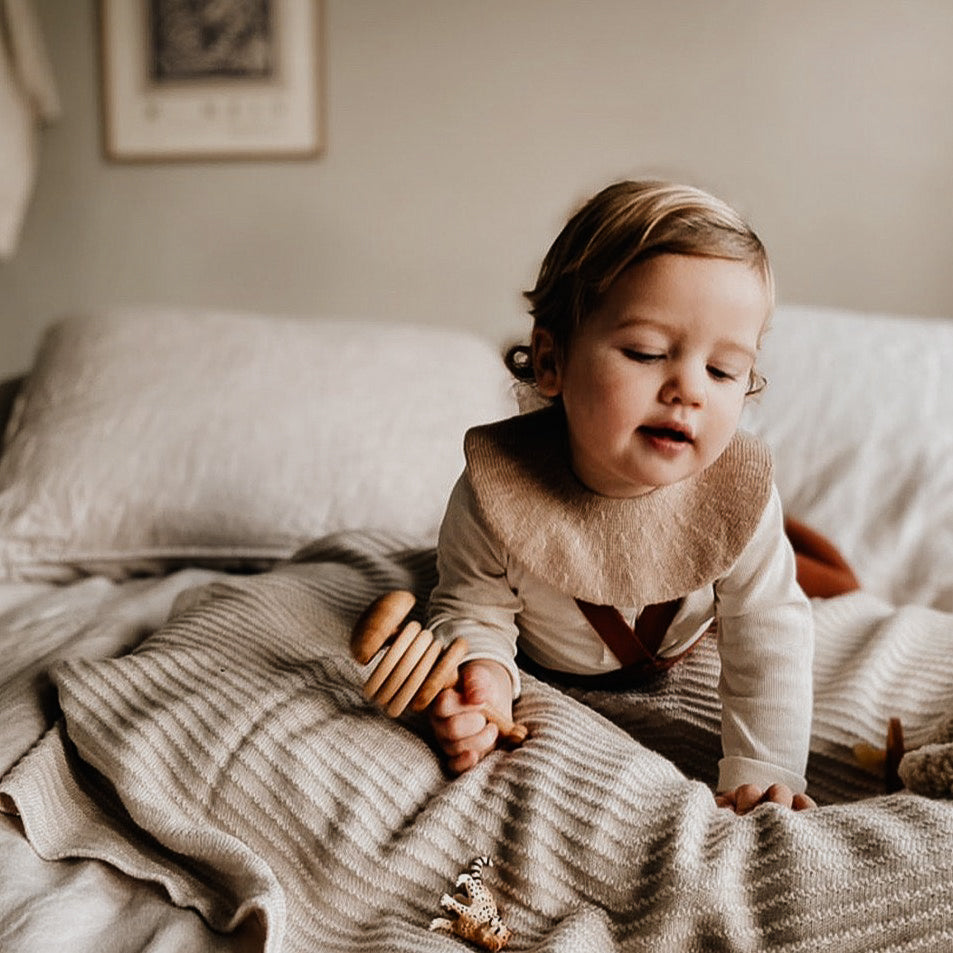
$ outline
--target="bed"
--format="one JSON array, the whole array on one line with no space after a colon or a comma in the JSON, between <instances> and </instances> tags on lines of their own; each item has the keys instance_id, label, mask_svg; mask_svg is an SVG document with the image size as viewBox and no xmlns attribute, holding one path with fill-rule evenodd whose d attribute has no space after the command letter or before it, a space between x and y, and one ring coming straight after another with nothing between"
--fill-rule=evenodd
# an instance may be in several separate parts
<instances>
[{"instance_id":1,"label":"bed","mask_svg":"<svg viewBox=\"0 0 953 953\"><path fill-rule=\"evenodd\" d=\"M813 602L817 631L813 736L808 776L819 810L797 814L767 804L742 817L715 808L710 789L718 753L717 657L708 643L640 693L561 691L528 676L515 712L531 733L521 748L496 752L463 777L448 777L419 714L390 719L362 698L367 673L348 653L349 630L362 607L387 589L410 588L422 606L434 579L433 545L444 503L461 466L465 428L515 413L518 402L493 343L463 331L326 317L302 319L193 310L140 309L69 317L50 327L28 374L0 389L6 423L0 466L0 943L4 953L159 951L454 951L467 945L430 927L442 895L477 855L493 858L485 878L512 933L509 948L548 951L917 951L953 949L953 807L948 786L888 792L880 765L856 752L882 747L889 719L900 718L908 750L946 752L941 734L953 702L953 322L788 306L778 308L760 363L770 385L746 410L745 425L770 443L785 510L834 542L860 577L862 590Z\"/></svg>"}]
</instances>

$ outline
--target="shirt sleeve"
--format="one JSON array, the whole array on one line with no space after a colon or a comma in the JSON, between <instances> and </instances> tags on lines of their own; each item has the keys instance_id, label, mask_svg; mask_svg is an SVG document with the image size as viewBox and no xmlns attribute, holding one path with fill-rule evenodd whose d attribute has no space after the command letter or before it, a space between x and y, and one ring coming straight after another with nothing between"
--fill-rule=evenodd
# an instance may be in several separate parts
<instances>
[{"instance_id":1,"label":"shirt sleeve","mask_svg":"<svg viewBox=\"0 0 953 953\"><path fill-rule=\"evenodd\" d=\"M732 569L715 587L721 672L719 690L722 707L722 743L724 756L719 764L718 790L729 790L749 782L763 787L784 782L797 794L806 790L805 772L809 748L812 708L813 618L810 603L796 581L794 552L784 532L780 499L775 487L755 534Z\"/></svg>"},{"instance_id":2,"label":"shirt sleeve","mask_svg":"<svg viewBox=\"0 0 953 953\"><path fill-rule=\"evenodd\" d=\"M437 555L438 583L431 596L428 627L446 644L459 637L467 639L469 650L463 660L492 659L504 665L512 678L514 699L520 693L520 676L515 661L518 630L515 619L522 608L522 602L507 580L505 555L498 543L491 537L479 516L469 479L465 471L452 491L439 533Z\"/></svg>"}]
</instances>

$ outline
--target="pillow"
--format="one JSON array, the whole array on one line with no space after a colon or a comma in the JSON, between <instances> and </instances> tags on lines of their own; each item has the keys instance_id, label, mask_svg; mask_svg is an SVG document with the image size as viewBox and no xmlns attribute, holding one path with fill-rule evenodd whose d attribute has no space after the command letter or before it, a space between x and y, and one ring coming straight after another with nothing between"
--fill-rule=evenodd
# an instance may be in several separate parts
<instances>
[{"instance_id":1,"label":"pillow","mask_svg":"<svg viewBox=\"0 0 953 953\"><path fill-rule=\"evenodd\" d=\"M863 588L896 604L915 602L953 612L953 431L949 423L953 401L953 321L818 308L787 306L779 309L765 338L759 366L768 378L768 387L746 408L745 425L765 439L773 450L776 480L787 514L799 518L832 539L855 569Z\"/></svg>"},{"instance_id":2,"label":"pillow","mask_svg":"<svg viewBox=\"0 0 953 953\"><path fill-rule=\"evenodd\" d=\"M10 578L64 581L86 572L114 577L163 572L182 564L261 567L288 556L314 537L356 527L396 534L415 544L433 545L449 491L463 466L462 439L467 427L515 413L515 397L498 351L485 340L465 332L358 320L304 319L198 311L138 310L71 318L54 325L44 337L33 368L14 406L0 459L0 573Z\"/></svg>"}]
</instances>

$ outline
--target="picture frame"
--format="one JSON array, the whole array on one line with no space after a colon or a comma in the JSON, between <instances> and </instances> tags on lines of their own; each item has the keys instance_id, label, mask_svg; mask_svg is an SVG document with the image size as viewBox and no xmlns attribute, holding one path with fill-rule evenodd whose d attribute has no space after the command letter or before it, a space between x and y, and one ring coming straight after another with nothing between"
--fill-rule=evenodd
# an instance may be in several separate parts
<instances>
[{"instance_id":1,"label":"picture frame","mask_svg":"<svg viewBox=\"0 0 953 953\"><path fill-rule=\"evenodd\" d=\"M323 0L209 0L185 3L180 0L100 0L103 151L113 161L171 161L316 158L323 150Z\"/></svg>"}]
</instances>

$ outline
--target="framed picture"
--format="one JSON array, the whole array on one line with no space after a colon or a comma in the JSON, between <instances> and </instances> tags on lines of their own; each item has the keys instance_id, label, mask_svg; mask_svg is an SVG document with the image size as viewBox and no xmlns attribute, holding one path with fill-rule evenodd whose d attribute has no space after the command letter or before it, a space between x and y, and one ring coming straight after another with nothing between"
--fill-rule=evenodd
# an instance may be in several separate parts
<instances>
[{"instance_id":1,"label":"framed picture","mask_svg":"<svg viewBox=\"0 0 953 953\"><path fill-rule=\"evenodd\" d=\"M119 161L162 161L208 159L301 158L314 157L322 150L322 0L100 0L104 154Z\"/></svg>"}]
</instances>

